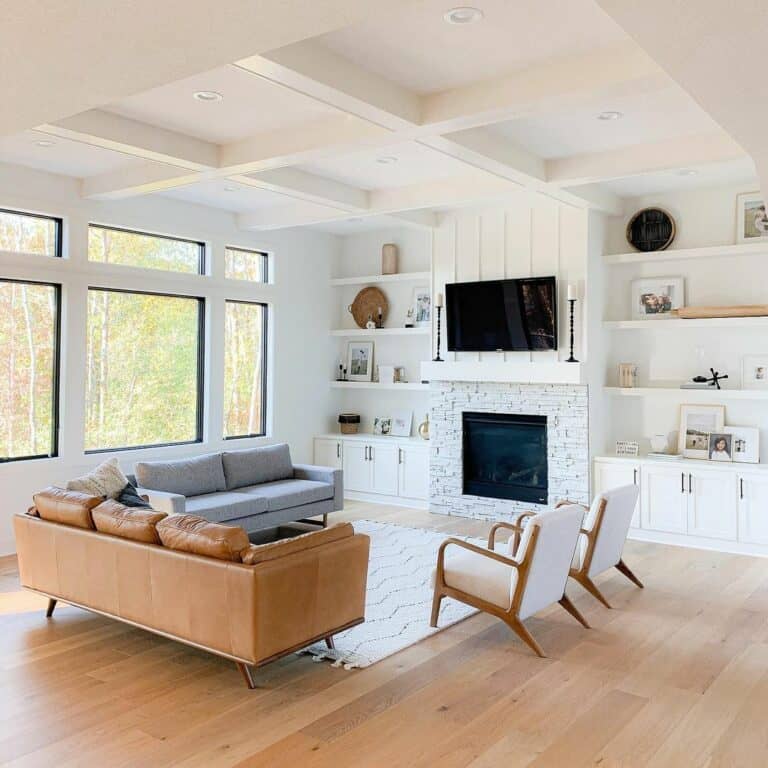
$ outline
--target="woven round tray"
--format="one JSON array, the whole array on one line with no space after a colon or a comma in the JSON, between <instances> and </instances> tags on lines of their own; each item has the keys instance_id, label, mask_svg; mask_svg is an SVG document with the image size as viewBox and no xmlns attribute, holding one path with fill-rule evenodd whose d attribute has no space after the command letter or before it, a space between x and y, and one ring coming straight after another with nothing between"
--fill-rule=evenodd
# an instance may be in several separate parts
<instances>
[{"instance_id":1,"label":"woven round tray","mask_svg":"<svg viewBox=\"0 0 768 768\"><path fill-rule=\"evenodd\" d=\"M370 317L374 322L378 322L378 312L380 307L382 312L382 323L386 320L388 311L388 303L385 295L379 288L373 287L366 287L359 291L349 309L358 327L365 328L366 324Z\"/></svg>"}]
</instances>

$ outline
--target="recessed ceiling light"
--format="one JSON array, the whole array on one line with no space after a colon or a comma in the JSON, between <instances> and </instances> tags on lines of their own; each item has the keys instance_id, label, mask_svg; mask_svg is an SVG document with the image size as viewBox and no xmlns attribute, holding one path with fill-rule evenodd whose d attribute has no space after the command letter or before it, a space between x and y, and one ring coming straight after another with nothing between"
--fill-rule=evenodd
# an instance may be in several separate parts
<instances>
[{"instance_id":1,"label":"recessed ceiling light","mask_svg":"<svg viewBox=\"0 0 768 768\"><path fill-rule=\"evenodd\" d=\"M36 146L44 148L47 148L55 145L55 141L44 139L34 141Z\"/></svg>"},{"instance_id":2,"label":"recessed ceiling light","mask_svg":"<svg viewBox=\"0 0 768 768\"><path fill-rule=\"evenodd\" d=\"M446 22L450 24L459 25L469 24L477 22L484 18L484 13L480 9L473 7L456 7L446 12L443 17Z\"/></svg>"},{"instance_id":3,"label":"recessed ceiling light","mask_svg":"<svg viewBox=\"0 0 768 768\"><path fill-rule=\"evenodd\" d=\"M696 176L699 172L695 169L682 169L677 171L677 175L687 177Z\"/></svg>"},{"instance_id":4,"label":"recessed ceiling light","mask_svg":"<svg viewBox=\"0 0 768 768\"><path fill-rule=\"evenodd\" d=\"M376 161L380 164L392 164L398 162L398 158L394 156L379 156Z\"/></svg>"},{"instance_id":5,"label":"recessed ceiling light","mask_svg":"<svg viewBox=\"0 0 768 768\"><path fill-rule=\"evenodd\" d=\"M204 102L217 102L222 100L224 96L220 93L215 91L209 91L206 90L202 91L198 91L193 94L193 96L196 100Z\"/></svg>"},{"instance_id":6,"label":"recessed ceiling light","mask_svg":"<svg viewBox=\"0 0 768 768\"><path fill-rule=\"evenodd\" d=\"M223 188L225 192L233 192L238 191L239 187L235 185L227 185Z\"/></svg>"},{"instance_id":7,"label":"recessed ceiling light","mask_svg":"<svg viewBox=\"0 0 768 768\"><path fill-rule=\"evenodd\" d=\"M616 111L605 111L598 114L597 117L598 120L607 121L611 121L620 119L623 117L623 113Z\"/></svg>"}]
</instances>

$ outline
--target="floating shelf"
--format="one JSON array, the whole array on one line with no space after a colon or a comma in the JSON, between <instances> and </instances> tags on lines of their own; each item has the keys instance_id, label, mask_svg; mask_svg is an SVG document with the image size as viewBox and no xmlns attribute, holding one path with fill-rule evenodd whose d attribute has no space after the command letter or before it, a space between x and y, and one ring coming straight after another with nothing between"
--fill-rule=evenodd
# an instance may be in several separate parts
<instances>
[{"instance_id":1,"label":"floating shelf","mask_svg":"<svg viewBox=\"0 0 768 768\"><path fill-rule=\"evenodd\" d=\"M414 391L427 391L430 385L418 382L395 383L369 382L347 381L334 381L331 382L331 388L356 389L389 390Z\"/></svg>"},{"instance_id":2,"label":"floating shelf","mask_svg":"<svg viewBox=\"0 0 768 768\"><path fill-rule=\"evenodd\" d=\"M617 330L640 329L657 332L665 330L686 328L749 327L761 328L768 327L768 317L730 317L728 318L714 318L684 319L676 318L653 320L604 321L603 325L607 329Z\"/></svg>"},{"instance_id":3,"label":"floating shelf","mask_svg":"<svg viewBox=\"0 0 768 768\"><path fill-rule=\"evenodd\" d=\"M356 277L333 278L329 283L333 286L342 286L366 284L380 283L411 282L425 281L429 283L431 280L431 274L428 270L424 272L419 272L401 273L386 275L371 275Z\"/></svg>"},{"instance_id":4,"label":"floating shelf","mask_svg":"<svg viewBox=\"0 0 768 768\"><path fill-rule=\"evenodd\" d=\"M330 331L331 336L342 337L368 337L372 338L382 336L427 336L431 334L431 327L419 327L417 328L384 328L372 330L364 329L339 329Z\"/></svg>"},{"instance_id":5,"label":"floating shelf","mask_svg":"<svg viewBox=\"0 0 768 768\"><path fill-rule=\"evenodd\" d=\"M727 400L750 400L755 401L768 400L768 390L723 389L719 390L715 388L704 390L681 389L673 386L658 386L627 388L612 387L605 386L604 391L611 396L622 397L670 397L675 396L690 400L697 401L715 402Z\"/></svg>"},{"instance_id":6,"label":"floating shelf","mask_svg":"<svg viewBox=\"0 0 768 768\"><path fill-rule=\"evenodd\" d=\"M768 241L759 243L752 243L716 246L648 252L634 252L615 254L604 254L605 264L657 263L668 261L754 255L768 255Z\"/></svg>"}]
</instances>

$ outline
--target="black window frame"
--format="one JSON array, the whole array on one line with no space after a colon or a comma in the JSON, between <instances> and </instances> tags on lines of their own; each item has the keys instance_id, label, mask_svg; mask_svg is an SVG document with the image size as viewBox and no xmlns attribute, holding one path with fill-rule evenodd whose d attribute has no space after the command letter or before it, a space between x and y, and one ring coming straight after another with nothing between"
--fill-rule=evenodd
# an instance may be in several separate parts
<instances>
[{"instance_id":1,"label":"black window frame","mask_svg":"<svg viewBox=\"0 0 768 768\"><path fill-rule=\"evenodd\" d=\"M63 254L63 218L45 214L34 213L27 211L5 208L0 207L0 214L6 213L7 214L16 215L34 219L41 219L54 222L55 228L55 241L53 254L31 254L34 255L41 255L50 258L62 258ZM4 251L8 253L17 253L14 251ZM27 252L17 252L21 254Z\"/></svg>"},{"instance_id":2,"label":"black window frame","mask_svg":"<svg viewBox=\"0 0 768 768\"><path fill-rule=\"evenodd\" d=\"M128 264L111 264L111 266L126 267L134 269L144 269L164 273L187 275L197 274L205 277L207 268L206 243L199 240L134 229L95 222L88 222L88 235L92 228L137 235L171 241L193 244L198 247L198 269L196 273L188 273L175 270L165 270L153 267L139 267ZM104 262L88 261L92 264L99 264Z\"/></svg>"},{"instance_id":3,"label":"black window frame","mask_svg":"<svg viewBox=\"0 0 768 768\"><path fill-rule=\"evenodd\" d=\"M91 291L100 291L115 293L156 296L166 298L177 298L193 300L197 302L198 314L197 375L196 398L196 436L193 440L176 441L109 448L96 448L83 450L85 455L108 453L197 444L203 443L204 439L205 407L205 358L206 354L205 339L206 301L205 297L186 294L171 293L160 291L135 290L100 286L87 286L88 297Z\"/></svg>"},{"instance_id":4,"label":"black window frame","mask_svg":"<svg viewBox=\"0 0 768 768\"><path fill-rule=\"evenodd\" d=\"M247 248L235 245L225 245L225 279L233 280L240 283L249 282L257 285L270 284L269 253L255 248ZM252 254L261 257L263 275L264 279L258 282L229 277L226 276L226 251L237 251Z\"/></svg>"},{"instance_id":5,"label":"black window frame","mask_svg":"<svg viewBox=\"0 0 768 768\"><path fill-rule=\"evenodd\" d=\"M262 392L261 425L261 432L255 433L229 436L225 435L226 424L222 423L222 433L224 441L264 437L267 436L268 379L269 365L268 351L269 347L269 305L265 302L240 299L225 299L225 314L227 304L244 304L262 307L263 314L262 331L262 359L263 359L261 388ZM225 329L223 343L226 351L226 327Z\"/></svg>"},{"instance_id":6,"label":"black window frame","mask_svg":"<svg viewBox=\"0 0 768 768\"><path fill-rule=\"evenodd\" d=\"M28 285L36 285L54 288L55 304L54 327L53 369L52 416L51 452L43 454L13 457L0 457L0 464L22 461L57 458L59 453L60 411L61 349L62 287L60 283L13 278L0 277L0 283L12 283Z\"/></svg>"}]
</instances>

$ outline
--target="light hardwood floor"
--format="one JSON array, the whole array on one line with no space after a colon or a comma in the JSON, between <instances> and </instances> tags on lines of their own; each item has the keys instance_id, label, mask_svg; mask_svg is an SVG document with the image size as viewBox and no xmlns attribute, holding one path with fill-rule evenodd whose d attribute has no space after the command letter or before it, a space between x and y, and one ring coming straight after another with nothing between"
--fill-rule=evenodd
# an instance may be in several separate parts
<instances>
[{"instance_id":1,"label":"light hardwood floor","mask_svg":"<svg viewBox=\"0 0 768 768\"><path fill-rule=\"evenodd\" d=\"M18 766L180 766L259 768L401 767L490 768L602 766L691 768L760 767L768 762L768 560L641 543L628 542L625 559L647 586L639 591L617 572L598 581L615 610L606 610L573 583L568 591L594 628L585 631L557 605L527 622L551 657L539 660L498 620L479 614L365 670L349 672L293 655L258 671L259 690L247 691L234 664L62 604L51 621L44 618L45 601L19 590L15 558L0 559L0 764ZM487 524L402 509L349 502L344 519L375 519L469 535L484 535Z\"/></svg>"}]
</instances>

